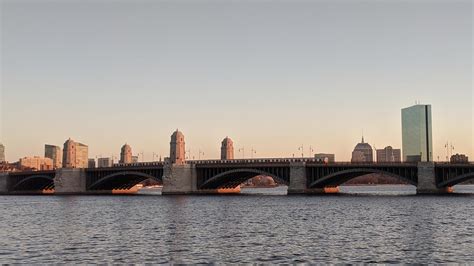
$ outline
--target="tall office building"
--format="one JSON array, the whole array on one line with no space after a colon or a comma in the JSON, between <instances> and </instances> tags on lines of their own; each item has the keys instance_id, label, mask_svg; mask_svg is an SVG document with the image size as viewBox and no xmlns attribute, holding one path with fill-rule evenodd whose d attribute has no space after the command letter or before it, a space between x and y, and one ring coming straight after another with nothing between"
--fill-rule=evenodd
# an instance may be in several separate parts
<instances>
[{"instance_id":1,"label":"tall office building","mask_svg":"<svg viewBox=\"0 0 474 266\"><path fill-rule=\"evenodd\" d=\"M364 138L363 136L362 139L361 143L358 143L354 149L352 153L352 157L351 162L357 163L360 162L366 162L370 163L373 162L373 151L371 145L367 143L365 143Z\"/></svg>"},{"instance_id":2,"label":"tall office building","mask_svg":"<svg viewBox=\"0 0 474 266\"><path fill-rule=\"evenodd\" d=\"M423 105L419 104L406 108L402 109L402 146L403 160L409 162L417 162L424 161L428 162L433 161L432 136L432 126L431 105Z\"/></svg>"},{"instance_id":3,"label":"tall office building","mask_svg":"<svg viewBox=\"0 0 474 266\"><path fill-rule=\"evenodd\" d=\"M119 163L123 164L127 164L132 163L132 150L130 146L131 145L126 144L122 146L120 155L120 159Z\"/></svg>"},{"instance_id":4,"label":"tall office building","mask_svg":"<svg viewBox=\"0 0 474 266\"><path fill-rule=\"evenodd\" d=\"M234 158L234 150L233 141L228 137L227 137L222 141L221 150L221 160L233 160Z\"/></svg>"},{"instance_id":5,"label":"tall office building","mask_svg":"<svg viewBox=\"0 0 474 266\"><path fill-rule=\"evenodd\" d=\"M88 168L88 146L81 143L76 142L69 138L64 144L63 153L63 168Z\"/></svg>"},{"instance_id":6,"label":"tall office building","mask_svg":"<svg viewBox=\"0 0 474 266\"><path fill-rule=\"evenodd\" d=\"M176 164L184 164L185 162L185 145L184 136L182 132L181 133L178 129L172 134L171 138L170 147L170 157L171 163Z\"/></svg>"},{"instance_id":7,"label":"tall office building","mask_svg":"<svg viewBox=\"0 0 474 266\"><path fill-rule=\"evenodd\" d=\"M6 161L5 158L5 147L4 145L0 143L0 163L2 163Z\"/></svg>"},{"instance_id":8,"label":"tall office building","mask_svg":"<svg viewBox=\"0 0 474 266\"><path fill-rule=\"evenodd\" d=\"M62 164L62 152L60 147L58 146L46 144L45 147L45 158L50 158L53 162L53 167L56 168L61 168Z\"/></svg>"},{"instance_id":9,"label":"tall office building","mask_svg":"<svg viewBox=\"0 0 474 266\"><path fill-rule=\"evenodd\" d=\"M378 162L401 162L401 150L399 149L394 149L390 146L388 146L383 149L377 149L376 153L377 161Z\"/></svg>"}]
</instances>

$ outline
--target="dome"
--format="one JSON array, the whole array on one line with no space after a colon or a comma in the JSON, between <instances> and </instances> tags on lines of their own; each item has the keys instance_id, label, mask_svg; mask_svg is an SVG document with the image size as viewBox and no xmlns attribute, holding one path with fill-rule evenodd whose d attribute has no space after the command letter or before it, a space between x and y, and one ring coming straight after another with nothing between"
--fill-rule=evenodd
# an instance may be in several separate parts
<instances>
[{"instance_id":1,"label":"dome","mask_svg":"<svg viewBox=\"0 0 474 266\"><path fill-rule=\"evenodd\" d=\"M354 149L355 151L360 150L372 150L372 148L370 144L364 142L364 138L362 136L362 141L356 145Z\"/></svg>"},{"instance_id":2,"label":"dome","mask_svg":"<svg viewBox=\"0 0 474 266\"><path fill-rule=\"evenodd\" d=\"M126 143L126 144L123 145L122 148L123 151L127 150L131 150L131 146Z\"/></svg>"},{"instance_id":3,"label":"dome","mask_svg":"<svg viewBox=\"0 0 474 266\"><path fill-rule=\"evenodd\" d=\"M222 141L222 145L227 146L232 145L233 143L232 139L231 139L228 137L227 137Z\"/></svg>"},{"instance_id":4,"label":"dome","mask_svg":"<svg viewBox=\"0 0 474 266\"><path fill-rule=\"evenodd\" d=\"M184 134L180 131L178 129L171 135L171 139L172 143L174 140L175 142L178 141L184 141Z\"/></svg>"}]
</instances>

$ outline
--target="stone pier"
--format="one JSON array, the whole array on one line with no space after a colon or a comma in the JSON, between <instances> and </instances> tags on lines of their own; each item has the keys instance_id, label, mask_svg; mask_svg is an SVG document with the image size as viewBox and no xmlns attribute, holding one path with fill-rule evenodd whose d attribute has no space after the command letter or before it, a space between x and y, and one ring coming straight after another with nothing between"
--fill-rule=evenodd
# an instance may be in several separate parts
<instances>
[{"instance_id":1,"label":"stone pier","mask_svg":"<svg viewBox=\"0 0 474 266\"><path fill-rule=\"evenodd\" d=\"M165 161L163 177L163 186L162 195L190 194L197 191L197 177L195 165L191 164L173 164L169 161Z\"/></svg>"},{"instance_id":2,"label":"stone pier","mask_svg":"<svg viewBox=\"0 0 474 266\"><path fill-rule=\"evenodd\" d=\"M86 193L86 176L85 169L73 168L75 169L62 168L57 170L54 180L55 188L55 194L81 194Z\"/></svg>"},{"instance_id":3,"label":"stone pier","mask_svg":"<svg viewBox=\"0 0 474 266\"><path fill-rule=\"evenodd\" d=\"M442 188L438 188L436 185L435 166L434 162L419 162L418 165L418 182L416 190L417 194L440 194L449 193L453 191L450 187Z\"/></svg>"},{"instance_id":4,"label":"stone pier","mask_svg":"<svg viewBox=\"0 0 474 266\"><path fill-rule=\"evenodd\" d=\"M7 194L8 192L8 177L9 177L8 173L0 173L0 194Z\"/></svg>"}]
</instances>

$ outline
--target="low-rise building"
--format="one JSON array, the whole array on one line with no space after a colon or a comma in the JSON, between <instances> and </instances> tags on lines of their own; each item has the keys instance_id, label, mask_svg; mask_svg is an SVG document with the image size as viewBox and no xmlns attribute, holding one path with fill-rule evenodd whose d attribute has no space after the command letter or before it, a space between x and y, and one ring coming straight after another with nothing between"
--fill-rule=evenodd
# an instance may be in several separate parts
<instances>
[{"instance_id":1,"label":"low-rise building","mask_svg":"<svg viewBox=\"0 0 474 266\"><path fill-rule=\"evenodd\" d=\"M452 163L468 163L469 161L467 156L463 154L456 154L451 156L450 161Z\"/></svg>"},{"instance_id":2,"label":"low-rise building","mask_svg":"<svg viewBox=\"0 0 474 266\"><path fill-rule=\"evenodd\" d=\"M88 168L95 168L96 166L96 164L95 159L91 158L89 158L88 161Z\"/></svg>"},{"instance_id":3,"label":"low-rise building","mask_svg":"<svg viewBox=\"0 0 474 266\"><path fill-rule=\"evenodd\" d=\"M111 167L113 166L113 159L111 158L98 158L97 165L98 163L98 168L102 168Z\"/></svg>"},{"instance_id":4,"label":"low-rise building","mask_svg":"<svg viewBox=\"0 0 474 266\"><path fill-rule=\"evenodd\" d=\"M321 153L317 153L319 154L315 154L314 157L317 161L327 163L334 163L335 161L335 154Z\"/></svg>"},{"instance_id":5,"label":"low-rise building","mask_svg":"<svg viewBox=\"0 0 474 266\"><path fill-rule=\"evenodd\" d=\"M394 149L390 146L388 146L383 149L377 149L376 152L377 162L401 162L401 149Z\"/></svg>"},{"instance_id":6,"label":"low-rise building","mask_svg":"<svg viewBox=\"0 0 474 266\"><path fill-rule=\"evenodd\" d=\"M35 156L33 157L26 157L19 159L19 160L18 164L20 168L29 168L35 170L52 170L54 169L53 164L53 160L49 158L39 157L40 156Z\"/></svg>"}]
</instances>

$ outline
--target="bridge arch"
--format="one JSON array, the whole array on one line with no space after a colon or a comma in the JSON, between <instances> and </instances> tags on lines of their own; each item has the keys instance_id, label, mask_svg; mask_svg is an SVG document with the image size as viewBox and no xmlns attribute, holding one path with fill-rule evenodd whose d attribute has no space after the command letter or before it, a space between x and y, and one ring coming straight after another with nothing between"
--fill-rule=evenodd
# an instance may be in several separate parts
<instances>
[{"instance_id":1,"label":"bridge arch","mask_svg":"<svg viewBox=\"0 0 474 266\"><path fill-rule=\"evenodd\" d=\"M474 179L474 172L470 172L472 173L468 173L461 175L457 176L448 180L438 183L437 186L438 188L449 187L453 186L466 181L470 179Z\"/></svg>"},{"instance_id":2,"label":"bridge arch","mask_svg":"<svg viewBox=\"0 0 474 266\"><path fill-rule=\"evenodd\" d=\"M350 180L358 177L370 174L381 174L395 178L403 180L407 182L412 185L417 186L417 181L409 178L386 171L378 169L362 168L356 168L354 169L349 169L335 172L327 175L321 178L316 180L310 184L309 183L309 188L322 188L328 186L337 186L341 185Z\"/></svg>"},{"instance_id":3,"label":"bridge arch","mask_svg":"<svg viewBox=\"0 0 474 266\"><path fill-rule=\"evenodd\" d=\"M216 175L209 179L199 186L199 189L213 189L230 188L234 188L238 186L244 182L252 178L260 175L269 176L279 183L282 184L288 185L288 182L284 179L276 175L262 170L247 168L243 168L241 169L235 169L220 173Z\"/></svg>"},{"instance_id":4,"label":"bridge arch","mask_svg":"<svg viewBox=\"0 0 474 266\"><path fill-rule=\"evenodd\" d=\"M140 172L134 171L124 171L122 172L118 172L107 175L101 178L93 183L86 188L89 190L103 190L124 189L130 189L141 182L147 179L153 179L158 180L160 179L152 175Z\"/></svg>"},{"instance_id":5,"label":"bridge arch","mask_svg":"<svg viewBox=\"0 0 474 266\"><path fill-rule=\"evenodd\" d=\"M54 187L54 177L46 175L33 175L23 179L14 185L12 188L13 191L24 190L30 190L35 191L33 190L53 189ZM36 182L30 182L34 180ZM37 181L41 180L41 182Z\"/></svg>"}]
</instances>

